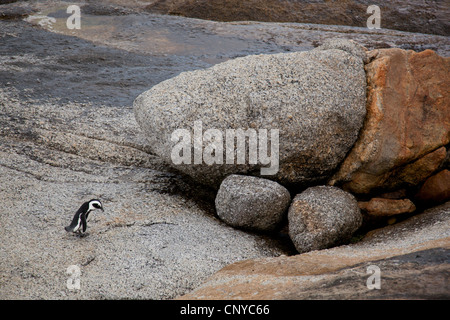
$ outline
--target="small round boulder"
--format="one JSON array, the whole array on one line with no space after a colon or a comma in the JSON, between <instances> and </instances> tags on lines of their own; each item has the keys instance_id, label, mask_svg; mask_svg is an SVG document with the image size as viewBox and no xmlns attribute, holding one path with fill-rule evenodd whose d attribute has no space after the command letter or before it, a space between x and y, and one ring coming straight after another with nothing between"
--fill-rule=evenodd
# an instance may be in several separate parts
<instances>
[{"instance_id":1,"label":"small round boulder","mask_svg":"<svg viewBox=\"0 0 450 320\"><path fill-rule=\"evenodd\" d=\"M350 239L352 235L362 224L362 216L356 200L354 196L336 187L326 186L310 187L294 197L288 212L289 235L297 250L300 253L327 248L344 243Z\"/></svg>"},{"instance_id":2,"label":"small round boulder","mask_svg":"<svg viewBox=\"0 0 450 320\"><path fill-rule=\"evenodd\" d=\"M217 215L226 223L231 226L250 230L263 231L273 231L283 219L290 203L291 198L288 190L284 187L276 182L258 177L239 175L229 175L221 184L215 200Z\"/></svg>"}]
</instances>

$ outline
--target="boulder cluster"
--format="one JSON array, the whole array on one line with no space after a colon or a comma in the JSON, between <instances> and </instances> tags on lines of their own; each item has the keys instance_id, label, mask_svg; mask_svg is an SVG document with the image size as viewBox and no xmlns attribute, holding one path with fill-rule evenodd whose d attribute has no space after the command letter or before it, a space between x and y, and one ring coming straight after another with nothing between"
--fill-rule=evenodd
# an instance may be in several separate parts
<instances>
[{"instance_id":1,"label":"boulder cluster","mask_svg":"<svg viewBox=\"0 0 450 320\"><path fill-rule=\"evenodd\" d=\"M218 217L233 227L266 232L277 230L287 221L290 238L299 253L327 248L348 242L352 236L365 222L375 218L390 218L413 213L449 200L450 181L449 177L450 109L449 84L450 60L428 49L420 53L393 48L370 51L353 41L334 39L309 52L302 52L249 56L228 61L204 70L186 72L155 86L138 97L134 103L136 119L148 137L153 152L177 169L218 190L215 203ZM273 175L264 175L261 169L267 167L267 161L258 160L239 163L226 163L225 142L217 138L219 132L241 129L245 132L278 129L279 141L271 141L272 151L278 158L278 169ZM214 156L223 151L225 155L212 163L194 162L173 164L174 131L193 127L195 121L201 121L203 137L209 144L209 150ZM205 153L196 142L195 134L187 138L188 154ZM252 148L248 134L247 154L249 159ZM261 140L254 152L261 151ZM278 142L279 149L272 148Z\"/></svg>"}]
</instances>

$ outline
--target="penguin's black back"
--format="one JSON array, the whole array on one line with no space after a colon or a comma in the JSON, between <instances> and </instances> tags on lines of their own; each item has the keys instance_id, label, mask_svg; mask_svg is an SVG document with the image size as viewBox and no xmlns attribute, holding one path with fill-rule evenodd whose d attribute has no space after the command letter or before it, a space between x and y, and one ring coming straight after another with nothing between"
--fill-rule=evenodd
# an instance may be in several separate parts
<instances>
[{"instance_id":1,"label":"penguin's black back","mask_svg":"<svg viewBox=\"0 0 450 320\"><path fill-rule=\"evenodd\" d=\"M89 208L89 201L84 203L80 207L75 214L71 223L69 226L65 227L65 230L69 232L70 231L74 229L77 225L81 214L87 212Z\"/></svg>"}]
</instances>

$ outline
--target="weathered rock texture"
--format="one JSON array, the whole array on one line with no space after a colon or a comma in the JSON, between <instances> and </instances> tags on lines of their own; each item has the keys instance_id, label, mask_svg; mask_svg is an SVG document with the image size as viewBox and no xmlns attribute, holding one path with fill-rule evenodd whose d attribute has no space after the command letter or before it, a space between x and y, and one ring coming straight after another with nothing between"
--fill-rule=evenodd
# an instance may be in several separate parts
<instances>
[{"instance_id":1,"label":"weathered rock texture","mask_svg":"<svg viewBox=\"0 0 450 320\"><path fill-rule=\"evenodd\" d=\"M410 213L415 212L416 208L414 204L411 200L407 199L391 199L377 198L373 198L369 201L365 202L358 202L358 206L368 214L375 216L388 216L406 213Z\"/></svg>"},{"instance_id":2,"label":"weathered rock texture","mask_svg":"<svg viewBox=\"0 0 450 320\"><path fill-rule=\"evenodd\" d=\"M324 249L348 241L352 235L362 225L362 217L356 199L350 194L336 187L323 186L309 188L295 197L292 202L288 212L289 235L298 252L302 253L314 250Z\"/></svg>"},{"instance_id":3,"label":"weathered rock texture","mask_svg":"<svg viewBox=\"0 0 450 320\"><path fill-rule=\"evenodd\" d=\"M418 202L428 204L428 205L433 204L442 203L450 200L450 170L445 169L427 179L418 192L415 197Z\"/></svg>"},{"instance_id":4,"label":"weathered rock texture","mask_svg":"<svg viewBox=\"0 0 450 320\"><path fill-rule=\"evenodd\" d=\"M270 231L275 229L284 218L290 203L291 198L288 190L279 184L273 181L256 177L237 175L232 175L223 180L216 197L215 202L217 214L223 221L232 226L247 229L262 231Z\"/></svg>"},{"instance_id":5,"label":"weathered rock texture","mask_svg":"<svg viewBox=\"0 0 450 320\"><path fill-rule=\"evenodd\" d=\"M279 171L274 175L266 175L262 177L276 180L283 184L303 185L328 179L356 140L365 115L365 74L361 57L364 53L363 48L351 41L344 51L327 47L305 52L282 54L249 56L228 61L204 70L183 73L176 77L160 83L139 96L134 103L136 119L148 137L151 150L174 167L203 183L218 186L225 176L234 173L246 173L261 176L260 168L268 166L261 163L261 154L258 154L258 163L237 165L235 160L230 164L225 161L225 143L223 147L223 164L193 164L173 164L171 156L172 149L175 143L171 141L171 134L178 129L187 129L193 135L194 121L202 121L203 130L216 129L221 131L225 141L225 130L232 129L279 130ZM349 53L349 46L362 53L356 56ZM210 143L203 141L203 149ZM192 155L196 151L192 142Z\"/></svg>"},{"instance_id":6,"label":"weathered rock texture","mask_svg":"<svg viewBox=\"0 0 450 320\"><path fill-rule=\"evenodd\" d=\"M244 20L313 23L320 24L346 25L366 27L366 22L369 15L366 11L369 5L375 4L370 0L346 1L320 1L314 0L300 1L278 0L229 0L225 2L220 0L158 0L147 6L148 10L164 13L188 16L203 19L211 19L221 21L235 21ZM449 9L445 2L438 1L426 2L416 0L407 2L396 0L394 1L386 1L377 3L382 13L381 27L385 28L416 32L434 33L448 36L450 27L447 18Z\"/></svg>"},{"instance_id":7,"label":"weathered rock texture","mask_svg":"<svg viewBox=\"0 0 450 320\"><path fill-rule=\"evenodd\" d=\"M450 295L448 285L450 277L449 273L450 231L448 227L450 220L450 202L435 208L400 223L376 230L368 234L359 243L287 257L285 256L263 259L256 259L238 262L224 268L211 277L203 285L179 299L358 299L448 299ZM370 274L366 271L370 265L378 266L380 270L381 289L369 290L366 284Z\"/></svg>"},{"instance_id":8,"label":"weathered rock texture","mask_svg":"<svg viewBox=\"0 0 450 320\"><path fill-rule=\"evenodd\" d=\"M343 184L344 189L362 194L382 189L394 189L406 186L414 186L422 182L442 164L446 156L445 146L450 140L450 96L447 91L450 86L450 58L442 58L430 49L419 53L397 49L380 49L371 52L371 61L366 67L368 86L367 117L358 140L330 184Z\"/></svg>"}]
</instances>

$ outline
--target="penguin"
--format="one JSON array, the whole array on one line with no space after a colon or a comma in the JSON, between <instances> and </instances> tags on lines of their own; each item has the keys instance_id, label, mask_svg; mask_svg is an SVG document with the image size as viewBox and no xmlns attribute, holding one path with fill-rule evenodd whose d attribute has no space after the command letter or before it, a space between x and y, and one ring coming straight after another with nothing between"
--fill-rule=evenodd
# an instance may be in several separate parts
<instances>
[{"instance_id":1,"label":"penguin","mask_svg":"<svg viewBox=\"0 0 450 320\"><path fill-rule=\"evenodd\" d=\"M92 210L99 209L104 211L102 204L99 199L92 199L84 203L81 206L76 212L70 225L64 228L66 231L80 234L80 235L86 231L87 227L87 223L90 219L90 214Z\"/></svg>"}]
</instances>

